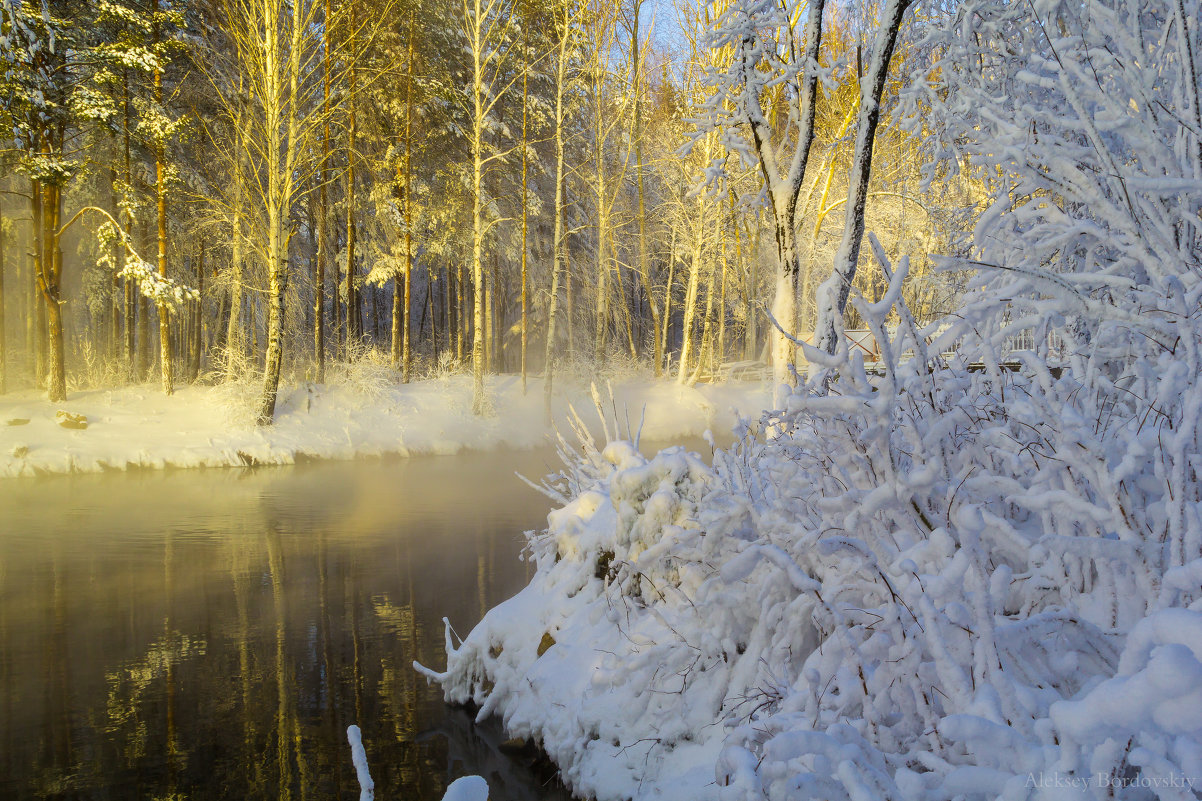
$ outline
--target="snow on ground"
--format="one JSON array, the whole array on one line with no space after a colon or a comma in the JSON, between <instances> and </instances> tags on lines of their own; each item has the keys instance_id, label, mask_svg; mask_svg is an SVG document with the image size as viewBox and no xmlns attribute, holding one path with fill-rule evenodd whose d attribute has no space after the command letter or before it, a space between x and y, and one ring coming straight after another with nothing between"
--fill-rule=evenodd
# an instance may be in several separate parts
<instances>
[{"instance_id":1,"label":"snow on ground","mask_svg":"<svg viewBox=\"0 0 1202 801\"><path fill-rule=\"evenodd\" d=\"M453 375L400 385L391 381L348 381L330 385L303 384L281 390L274 426L262 428L252 424L255 385L183 386L168 398L153 384L111 389L72 392L65 403L49 403L41 392L25 391L0 396L0 477L141 468L238 466L248 464L290 464L299 458L348 459L358 456L432 454L499 448L528 449L547 444L542 380L531 379L525 397L518 376L491 376L486 381L492 412L483 418L471 414L471 376ZM645 408L643 436L655 440L699 435L706 430L727 431L734 424L735 412L754 416L771 397L768 388L750 383L683 387L669 381L629 380L612 385L618 415L636 429ZM570 404L588 419L596 418L588 387L558 381L554 407L557 422L563 424ZM55 420L59 410L87 417L87 430L64 429Z\"/></svg>"}]
</instances>

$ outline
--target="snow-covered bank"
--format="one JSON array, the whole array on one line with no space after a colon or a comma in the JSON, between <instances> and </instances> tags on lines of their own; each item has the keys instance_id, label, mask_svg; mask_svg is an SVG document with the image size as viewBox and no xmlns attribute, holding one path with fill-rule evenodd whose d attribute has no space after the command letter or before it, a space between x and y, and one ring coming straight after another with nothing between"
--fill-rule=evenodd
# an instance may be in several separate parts
<instances>
[{"instance_id":1,"label":"snow-covered bank","mask_svg":"<svg viewBox=\"0 0 1202 801\"><path fill-rule=\"evenodd\" d=\"M403 385L387 382L295 386L282 390L274 426L259 429L250 420L249 386L183 387L167 398L152 385L72 393L67 402L51 404L32 390L0 396L0 477L132 468L205 467L293 463L299 458L347 459L359 456L433 454L500 448L528 449L546 444L549 431L544 422L541 381L534 379L523 397L519 377L490 376L488 388L493 413L482 418L471 414L471 377L456 375ZM619 415L636 427L645 407L644 438L665 439L702 434L706 429L729 430L735 412L753 415L768 402L770 390L757 384L700 385L692 389L668 382L633 380L612 385ZM593 407L588 387L563 383L556 393L555 415L562 422L570 404L583 412ZM55 420L59 411L87 417L87 429L62 428Z\"/></svg>"},{"instance_id":2,"label":"snow-covered bank","mask_svg":"<svg viewBox=\"0 0 1202 801\"><path fill-rule=\"evenodd\" d=\"M577 796L598 799L920 801L963 799L1189 799L1202 782L1202 521L1196 477L1173 487L1171 464L1190 459L1198 440L1142 429L1136 416L1104 432L1075 404L1081 385L1072 379L980 374L956 367L929 374L894 366L885 378L901 391L881 391L860 371L835 382L833 397L794 395L790 412L772 418L781 436L716 451L712 467L676 447L647 459L625 441L583 451L556 481L562 505L529 543L538 568L528 588L496 608L459 644L448 631L446 671L418 667L454 702L472 702L548 752ZM1197 373L1179 373L1181 397L1200 404ZM1161 542L1184 495L1178 533Z\"/></svg>"}]
</instances>

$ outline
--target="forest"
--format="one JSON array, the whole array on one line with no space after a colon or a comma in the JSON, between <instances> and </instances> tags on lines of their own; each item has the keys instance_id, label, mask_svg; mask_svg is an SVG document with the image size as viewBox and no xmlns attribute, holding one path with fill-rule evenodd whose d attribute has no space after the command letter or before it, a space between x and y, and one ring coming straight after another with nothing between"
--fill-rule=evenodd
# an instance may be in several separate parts
<instances>
[{"instance_id":1,"label":"forest","mask_svg":"<svg viewBox=\"0 0 1202 801\"><path fill-rule=\"evenodd\" d=\"M98 492L135 491L128 467L229 466L230 486L269 462L297 465L264 477L307 481L288 503L269 485L246 502L266 514L257 531L228 524L246 554L267 554L248 581L245 566L219 564L274 608L276 664L284 665L289 635L311 671L318 641L331 647L306 702L341 751L346 723L367 728L355 765L373 762L411 730L380 731L362 703L360 625L377 590L357 591L344 645L328 636L324 599L312 626L286 622L283 544L315 544L372 522L396 564L423 546L468 589L429 584L376 606L413 629L382 628L390 675L436 688L520 752L538 753L577 799L697 801L1188 801L1202 787L1202 0L0 0L5 134L3 192L3 475L27 521L55 518L21 497L42 473L107 472ZM538 488L551 505L544 529L511 519L509 535L472 552L429 523L403 543L397 521L425 505L492 522L512 493L453 466L437 491L398 478L355 497L359 477L331 495L363 508L343 516L301 461L547 443L554 381L636 375L641 391L591 389L598 419L561 413L547 451L561 460ZM47 603L29 625L54 635L44 658L25 660L49 711L68 691L39 683L66 650L66 591L60 559L100 545L58 548L30 575ZM303 798L301 716L288 710L287 668L278 673L275 742L248 753L247 765L276 764L279 786ZM176 542L196 535L184 520L151 533L155 593L176 584ZM200 406L233 384L254 405L243 426ZM486 593L496 552L521 550L515 592ZM322 597L331 580L323 550L297 596ZM354 703L333 708L321 682L351 674ZM0 536L0 546L34 553L44 536ZM379 558L348 553L345 572L366 574ZM723 433L714 409L743 394ZM499 414L489 395L503 381L510 394ZM68 715L50 730L83 737ZM378 382L337 384L356 370Z\"/></svg>"},{"instance_id":2,"label":"forest","mask_svg":"<svg viewBox=\"0 0 1202 801\"><path fill-rule=\"evenodd\" d=\"M848 288L877 300L887 283L878 270L855 271L865 228L876 230L887 253L913 260L906 291L923 323L953 310L966 272L936 273L932 255L961 250L974 204L983 197L981 176L966 170L929 175L919 154L922 135L898 113L903 76L932 63L920 17L901 27L905 6L821 3L793 8L746 81L747 52L723 3L488 0L454 3L379 0L44 3L5 1L4 158L0 389L38 386L60 401L70 389L157 380L168 395L181 383L262 376L258 421L271 423L279 380L324 382L329 365L372 359L393 368L402 382L439 371L471 370L480 411L485 373L543 374L549 398L556 363L624 363L687 383L720 375L724 363L773 361L782 380L796 357L779 331L814 332L820 323L817 290L839 256ZM772 7L750 23L773 28ZM802 53L803 21L815 27Z\"/></svg>"}]
</instances>

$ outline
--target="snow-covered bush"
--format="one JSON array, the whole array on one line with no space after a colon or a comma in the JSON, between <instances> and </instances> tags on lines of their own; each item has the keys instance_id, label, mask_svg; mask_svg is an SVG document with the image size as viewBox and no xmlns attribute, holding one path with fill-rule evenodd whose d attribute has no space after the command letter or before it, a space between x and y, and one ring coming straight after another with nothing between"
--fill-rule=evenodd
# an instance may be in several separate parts
<instances>
[{"instance_id":1,"label":"snow-covered bush","mask_svg":"<svg viewBox=\"0 0 1202 801\"><path fill-rule=\"evenodd\" d=\"M652 370L646 363L633 356L626 350L619 349L610 350L600 362L583 353L576 352L572 358L557 362L557 369L562 375L566 383L587 386L593 383L604 385L608 383L619 383L633 379L648 379L652 377Z\"/></svg>"},{"instance_id":2,"label":"snow-covered bush","mask_svg":"<svg viewBox=\"0 0 1202 801\"><path fill-rule=\"evenodd\" d=\"M202 382L215 385L210 395L212 402L222 413L228 425L234 428L246 428L254 425L262 386L262 365L240 348L221 348L215 350L209 363L211 369L201 377Z\"/></svg>"},{"instance_id":3,"label":"snow-covered bush","mask_svg":"<svg viewBox=\"0 0 1202 801\"><path fill-rule=\"evenodd\" d=\"M68 384L73 390L109 388L119 385L124 377L124 368L119 359L114 358L96 347L90 336L84 336L75 343L75 358L73 362L74 368L67 373Z\"/></svg>"},{"instance_id":4,"label":"snow-covered bush","mask_svg":"<svg viewBox=\"0 0 1202 801\"><path fill-rule=\"evenodd\" d=\"M646 460L621 442L578 454L561 488L567 502L530 541L538 571L527 590L493 610L459 647L448 641L448 668L437 676L451 701L474 701L547 749L575 791L601 798L753 799L1194 798L1202 780L1202 438L1202 109L1198 103L1198 2L1002 3L968 0L929 39L938 58L917 95L956 165L969 158L995 175L993 203L977 225L975 297L957 320L919 329L900 297L908 264L892 265L874 248L889 289L875 305L853 298L881 346L882 375L868 375L856 354L806 354L826 371L715 456L712 467L675 449ZM1054 361L1041 334L1030 353L1007 350L1016 332L1033 329L1064 342Z\"/></svg>"},{"instance_id":5,"label":"snow-covered bush","mask_svg":"<svg viewBox=\"0 0 1202 801\"><path fill-rule=\"evenodd\" d=\"M365 404L378 400L400 381L400 374L392 368L389 354L365 341L350 344L345 359L330 362L327 368L327 384L338 386L343 386L350 390L351 396L362 399Z\"/></svg>"}]
</instances>

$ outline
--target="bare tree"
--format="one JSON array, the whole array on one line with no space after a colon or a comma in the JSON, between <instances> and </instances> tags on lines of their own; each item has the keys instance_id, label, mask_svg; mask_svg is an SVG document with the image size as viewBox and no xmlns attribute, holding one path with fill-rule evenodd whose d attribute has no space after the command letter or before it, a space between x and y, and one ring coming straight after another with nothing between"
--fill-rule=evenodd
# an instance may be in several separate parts
<instances>
[{"instance_id":1,"label":"bare tree","mask_svg":"<svg viewBox=\"0 0 1202 801\"><path fill-rule=\"evenodd\" d=\"M710 35L710 47L731 52L725 66L712 72L714 93L708 104L707 128L717 127L729 131L728 144L744 153L759 165L768 196L777 247L778 274L772 314L782 327L793 326L800 271L796 243L798 201L814 138L815 110L825 0L811 0L802 42L795 36L795 20L780 5L737 0L719 17ZM773 347L774 375L778 385L790 379L789 368L793 360L793 345L784 332L778 332ZM790 111L785 125L774 128L766 109L782 85L795 108Z\"/></svg>"},{"instance_id":2,"label":"bare tree","mask_svg":"<svg viewBox=\"0 0 1202 801\"><path fill-rule=\"evenodd\" d=\"M862 82L857 121L857 132L843 236L836 254L831 275L818 289L816 299L818 314L814 342L819 349L833 354L839 346L841 322L855 275L865 228L865 211L871 172L873 148L880 116L880 107L889 66L896 44L904 15L912 0L886 0L867 72Z\"/></svg>"}]
</instances>

